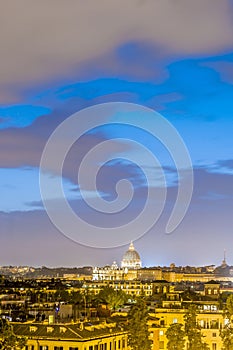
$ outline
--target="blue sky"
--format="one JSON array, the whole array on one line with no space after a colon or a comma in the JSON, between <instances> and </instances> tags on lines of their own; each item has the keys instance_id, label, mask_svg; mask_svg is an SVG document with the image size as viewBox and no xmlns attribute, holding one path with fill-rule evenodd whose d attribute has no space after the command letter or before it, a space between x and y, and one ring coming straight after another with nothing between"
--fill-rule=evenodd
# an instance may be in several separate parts
<instances>
[{"instance_id":1,"label":"blue sky","mask_svg":"<svg viewBox=\"0 0 233 350\"><path fill-rule=\"evenodd\" d=\"M99 196L110 201L117 198L116 183L124 178L130 180L135 191L135 196L127 214L123 212L122 221L137 215L145 200L145 179L140 166L152 167L144 152L133 148L129 142L112 139L116 137L132 139L141 143L157 157L163 167L167 183L167 201L162 215L157 224L146 234L135 242L145 265L167 265L174 261L178 265L220 264L224 249L227 248L227 260L233 265L232 233L233 175L233 97L233 72L232 7L230 1L198 1L188 8L183 0L176 6L170 1L160 5L150 1L141 4L132 2L131 8L125 7L122 28L118 28L114 17L123 15L122 10L112 4L93 5L97 14L90 29L81 19L94 11L89 5L73 3L68 7L62 0L55 15L50 4L46 4L47 18L43 17L44 5L32 4L20 9L14 25L0 37L1 46L8 47L9 57L3 55L0 65L1 80L0 85L0 184L1 193L0 214L0 265L12 264L45 265L53 266L102 265L120 260L126 246L108 249L92 248L73 242L59 232L50 222L41 201L39 182L39 169L42 152L49 137L56 128L72 114L84 108L107 102L128 102L148 107L164 116L179 133L186 145L191 157L194 175L194 186L193 197L186 216L172 235L165 235L165 227L179 187L174 161L162 145L140 130L124 127L107 127L95 130L83 137L73 146L64 163L63 179L56 174L48 177L48 186L52 199L57 198L52 176L63 182L65 195L76 214L98 225L103 220L112 226L119 219L110 215L99 216L88 208L81 198L80 187L93 202ZM84 155L97 144L110 139L107 156L118 159L103 165L97 179L97 193L90 185L78 183L78 168ZM156 10L160 14L155 24L150 16ZM56 31L51 33L49 21L52 17ZM138 160L138 165L123 160L132 157ZM161 186L160 182L157 178L150 186L156 188ZM19 50L19 40L22 44L24 37L25 50ZM6 13L11 13L11 5L4 5ZM38 254L30 254L38 244ZM71 253L63 254L64 245ZM93 236L93 246L98 241L98 237ZM145 120L145 125L154 121ZM199 19L199 28L195 26ZM91 169L96 166L94 160Z\"/></svg>"}]
</instances>

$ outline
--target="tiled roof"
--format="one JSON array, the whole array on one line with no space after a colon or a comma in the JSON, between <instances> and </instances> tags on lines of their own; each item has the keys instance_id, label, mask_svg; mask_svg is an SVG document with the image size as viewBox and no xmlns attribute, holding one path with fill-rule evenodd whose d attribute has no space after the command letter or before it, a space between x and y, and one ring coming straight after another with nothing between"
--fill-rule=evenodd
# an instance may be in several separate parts
<instances>
[{"instance_id":1,"label":"tiled roof","mask_svg":"<svg viewBox=\"0 0 233 350\"><path fill-rule=\"evenodd\" d=\"M57 324L25 323L13 323L13 327L15 335L19 335L25 336L29 338L38 338L55 339L55 338L80 341L87 339L103 336L108 336L112 334L120 333L124 332L122 328L113 324L87 324L87 323L83 325L79 324Z\"/></svg>"}]
</instances>

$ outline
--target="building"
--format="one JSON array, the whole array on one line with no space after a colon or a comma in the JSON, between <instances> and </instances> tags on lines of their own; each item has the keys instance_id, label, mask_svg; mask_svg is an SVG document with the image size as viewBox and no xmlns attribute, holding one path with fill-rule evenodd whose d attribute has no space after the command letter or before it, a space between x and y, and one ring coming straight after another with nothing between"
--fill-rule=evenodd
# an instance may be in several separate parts
<instances>
[{"instance_id":1,"label":"building","mask_svg":"<svg viewBox=\"0 0 233 350\"><path fill-rule=\"evenodd\" d=\"M106 281L119 280L123 280L127 278L128 272L126 268L121 269L121 267L120 269L115 261L114 261L111 266L98 267L94 267L93 269L92 278L93 281Z\"/></svg>"},{"instance_id":2,"label":"building","mask_svg":"<svg viewBox=\"0 0 233 350\"><path fill-rule=\"evenodd\" d=\"M209 304L208 305L204 303L201 305L199 305L199 311L197 315L197 323L201 328L201 332L204 337L203 339L208 345L210 350L222 350L222 340L220 336L220 332L223 328L225 324L225 319L223 313L223 311L218 309L214 303L211 308ZM182 308L179 309L170 307L168 308L165 307L161 308L157 308L155 314L151 313L151 320L149 323L151 329L154 333L153 340L153 350L158 350L167 349L167 341L166 332L168 328L171 324L176 323L184 324L184 318L186 309ZM185 349L187 349L188 344L187 337L186 340Z\"/></svg>"},{"instance_id":3,"label":"building","mask_svg":"<svg viewBox=\"0 0 233 350\"><path fill-rule=\"evenodd\" d=\"M53 324L31 323L27 324L17 323L13 323L13 331L18 336L26 336L28 340L25 350L128 350L127 339L127 333L122 327L115 323L97 323L93 324L89 323L65 324Z\"/></svg>"},{"instance_id":4,"label":"building","mask_svg":"<svg viewBox=\"0 0 233 350\"><path fill-rule=\"evenodd\" d=\"M141 296L139 295L143 294L146 296L151 296L153 293L154 289L157 284L150 281L128 280L123 280L119 281L92 281L94 282L86 281L85 283L80 290L84 294L87 290L95 295L99 294L100 291L105 287L110 287L116 290L121 290L130 296Z\"/></svg>"},{"instance_id":5,"label":"building","mask_svg":"<svg viewBox=\"0 0 233 350\"><path fill-rule=\"evenodd\" d=\"M139 253L135 250L133 243L131 241L129 248L125 253L121 262L121 266L122 268L133 269L137 269L141 268L142 265Z\"/></svg>"},{"instance_id":6,"label":"building","mask_svg":"<svg viewBox=\"0 0 233 350\"><path fill-rule=\"evenodd\" d=\"M114 261L111 266L98 267L94 267L93 271L92 276L93 281L110 281L131 280L138 279L137 271L140 269L142 264L139 253L135 249L133 244L131 241L129 248L124 254L121 263L121 267L120 269L115 261Z\"/></svg>"}]
</instances>

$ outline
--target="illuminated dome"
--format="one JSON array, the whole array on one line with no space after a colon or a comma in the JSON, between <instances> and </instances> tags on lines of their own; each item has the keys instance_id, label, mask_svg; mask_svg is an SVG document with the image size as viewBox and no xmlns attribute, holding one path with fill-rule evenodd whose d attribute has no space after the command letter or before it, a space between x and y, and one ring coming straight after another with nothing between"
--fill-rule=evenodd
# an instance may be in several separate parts
<instances>
[{"instance_id":1,"label":"illuminated dome","mask_svg":"<svg viewBox=\"0 0 233 350\"><path fill-rule=\"evenodd\" d=\"M135 249L133 244L131 241L131 243L128 250L125 253L121 262L121 267L123 268L136 269L141 267L141 261L140 257L138 253Z\"/></svg>"}]
</instances>

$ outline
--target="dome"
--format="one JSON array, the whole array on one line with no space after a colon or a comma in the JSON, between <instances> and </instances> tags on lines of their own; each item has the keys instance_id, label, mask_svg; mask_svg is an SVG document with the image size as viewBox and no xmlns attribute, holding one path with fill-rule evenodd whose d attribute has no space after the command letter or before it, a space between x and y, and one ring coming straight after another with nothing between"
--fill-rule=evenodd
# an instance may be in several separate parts
<instances>
[{"instance_id":1,"label":"dome","mask_svg":"<svg viewBox=\"0 0 233 350\"><path fill-rule=\"evenodd\" d=\"M133 243L131 241L131 243L128 250L127 250L123 256L123 258L121 262L121 267L124 268L129 268L133 269L140 268L141 266L141 261L139 253L135 250Z\"/></svg>"}]
</instances>

